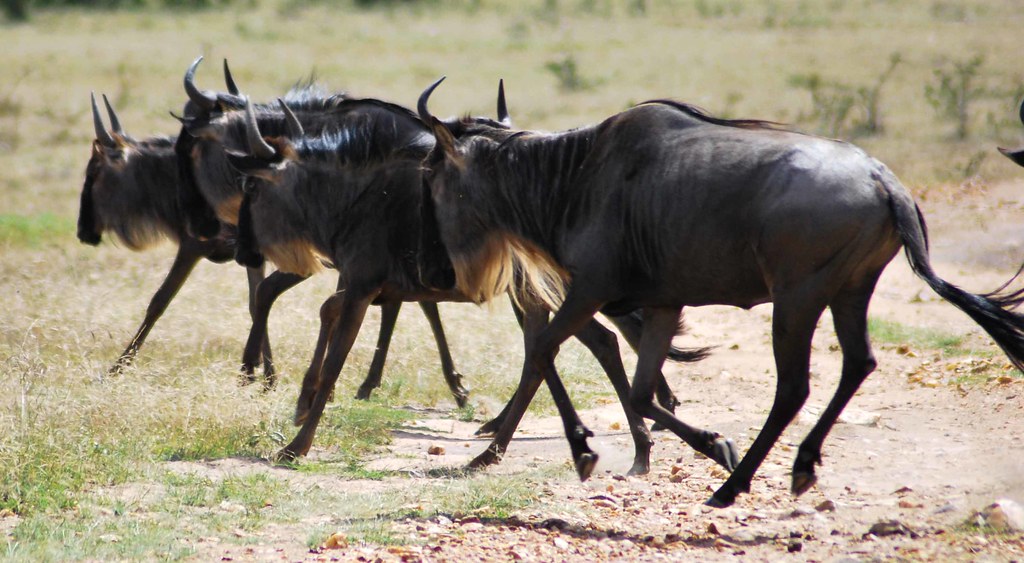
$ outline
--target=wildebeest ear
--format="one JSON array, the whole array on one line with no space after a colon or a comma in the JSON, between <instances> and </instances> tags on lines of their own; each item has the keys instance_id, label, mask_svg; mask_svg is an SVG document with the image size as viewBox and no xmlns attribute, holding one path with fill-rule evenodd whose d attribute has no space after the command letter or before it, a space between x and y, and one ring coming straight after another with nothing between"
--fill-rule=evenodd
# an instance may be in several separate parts
<instances>
[{"instance_id":1,"label":"wildebeest ear","mask_svg":"<svg viewBox=\"0 0 1024 563\"><path fill-rule=\"evenodd\" d=\"M439 120L435 117L431 116L431 128L435 138L436 146L442 150L447 158L458 161L459 157L455 139L451 131Z\"/></svg>"}]
</instances>

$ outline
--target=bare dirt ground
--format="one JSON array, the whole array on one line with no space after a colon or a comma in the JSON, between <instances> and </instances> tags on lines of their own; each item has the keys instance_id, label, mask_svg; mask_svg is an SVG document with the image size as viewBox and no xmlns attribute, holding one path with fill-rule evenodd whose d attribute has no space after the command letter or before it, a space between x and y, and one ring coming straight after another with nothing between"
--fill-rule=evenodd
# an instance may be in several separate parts
<instances>
[{"instance_id":1,"label":"bare dirt ground","mask_svg":"<svg viewBox=\"0 0 1024 563\"><path fill-rule=\"evenodd\" d=\"M516 560L649 560L740 561L789 559L815 561L930 560L1024 561L1024 538L1020 533L992 534L965 525L974 512L1003 497L1024 503L1024 378L1005 369L1003 357L944 357L940 351L875 341L880 367L865 383L826 442L817 486L799 499L789 493L789 473L796 447L828 400L838 380L841 358L827 312L814 342L811 399L758 472L751 491L730 508L715 510L701 505L726 476L713 462L696 455L670 433L658 432L649 476L624 477L633 453L619 405L611 401L580 414L597 436L590 443L602 456L593 478L583 484L564 477L543 483L539 501L511 518L497 522L461 514L395 522L396 534L409 540L402 546L351 545L335 549L308 550L301 529L284 527L263 530L253 546L199 545L198 558L231 560L416 561ZM687 312L691 332L677 341L678 345L716 345L713 356L698 365L667 366L669 381L684 403L676 412L681 418L730 436L745 451L766 417L774 391L774 368L770 348L770 306L748 311L711 307ZM1024 254L1024 184L1004 184L964 199L961 194L932 198L923 205L932 232L934 266L942 277L975 292L994 289L1012 273ZM400 487L428 479L432 468L461 466L488 443L472 435L479 423L456 422L448 413L425 413L413 426L396 434L394 441L369 467L410 472L411 478L377 481L349 481L274 468L275 478L317 481L318 486L357 489ZM872 302L871 316L967 337L968 344L984 348L988 339L967 317L938 298L910 272L901 253L885 273ZM528 416L502 464L488 471L510 473L570 459L558 419ZM225 459L211 464L189 464L188 470L216 472L267 471L267 465ZM304 523L330 522L330 515L310 514ZM444 445L445 455L427 455L430 445Z\"/></svg>"}]
</instances>

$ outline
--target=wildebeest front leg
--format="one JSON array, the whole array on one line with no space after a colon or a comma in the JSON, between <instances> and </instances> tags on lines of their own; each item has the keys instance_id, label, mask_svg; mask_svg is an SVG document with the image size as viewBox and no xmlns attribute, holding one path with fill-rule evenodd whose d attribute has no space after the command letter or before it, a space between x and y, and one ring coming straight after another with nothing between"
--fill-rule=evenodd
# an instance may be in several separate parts
<instances>
[{"instance_id":1,"label":"wildebeest front leg","mask_svg":"<svg viewBox=\"0 0 1024 563\"><path fill-rule=\"evenodd\" d=\"M344 297L344 291L340 290L323 302L320 310L321 326L311 362L305 373L299 395L293 422L297 426L305 424L315 397L321 386L321 375L324 359L338 323Z\"/></svg>"},{"instance_id":2,"label":"wildebeest front leg","mask_svg":"<svg viewBox=\"0 0 1024 563\"><path fill-rule=\"evenodd\" d=\"M249 295L249 308L250 318L254 319L257 313L257 294L259 285L264 281L265 277L264 264L257 267L246 267ZM270 343L269 339L265 333L261 343L261 349L264 368L264 388L269 389L273 387L275 380L275 374ZM252 382L254 379L248 379L247 383Z\"/></svg>"},{"instance_id":3,"label":"wildebeest front leg","mask_svg":"<svg viewBox=\"0 0 1024 563\"><path fill-rule=\"evenodd\" d=\"M267 341L267 326L269 314L273 304L279 296L289 289L308 278L300 275L275 271L257 285L254 302L252 308L252 326L243 353L241 370L245 379L249 382L255 381L254 372L264 341ZM266 385L270 386L274 384L273 372L268 376L265 372Z\"/></svg>"},{"instance_id":4,"label":"wildebeest front leg","mask_svg":"<svg viewBox=\"0 0 1024 563\"><path fill-rule=\"evenodd\" d=\"M657 421L697 451L717 462L731 472L739 462L739 456L734 443L713 432L692 427L678 419L670 412L654 401L655 388L661 375L662 366L676 330L680 308L645 308L644 313L644 326L639 348L639 357L630 398L630 403L634 410L644 417Z\"/></svg>"},{"instance_id":5,"label":"wildebeest front leg","mask_svg":"<svg viewBox=\"0 0 1024 563\"><path fill-rule=\"evenodd\" d=\"M581 480L585 480L591 475L599 456L589 448L585 439L594 435L581 422L563 386L554 364L554 360L560 345L567 339L582 330L592 320L603 303L584 297L586 293L571 290L560 308L546 328L540 332L531 351L527 355L529 368L539 372L548 386L563 422L566 435L569 442L577 472Z\"/></svg>"},{"instance_id":6,"label":"wildebeest front leg","mask_svg":"<svg viewBox=\"0 0 1024 563\"><path fill-rule=\"evenodd\" d=\"M161 316L189 276L191 272L200 260L207 256L209 246L190 238L184 238L180 245L170 270L159 288L152 298L147 308L145 318L132 339L113 366L109 370L109 375L118 375L126 367L131 364L152 328Z\"/></svg>"},{"instance_id":7,"label":"wildebeest front leg","mask_svg":"<svg viewBox=\"0 0 1024 563\"><path fill-rule=\"evenodd\" d=\"M364 292L354 292L350 290L346 292L339 292L330 297L321 310L322 319L328 314L334 313L333 323L336 327L329 336L329 350L321 366L319 383L301 429L294 439L277 454L277 460L291 460L307 454L312 444L316 429L322 416L326 404L346 359L357 336L367 310L375 294ZM304 382L303 393L307 389Z\"/></svg>"},{"instance_id":8,"label":"wildebeest front leg","mask_svg":"<svg viewBox=\"0 0 1024 563\"><path fill-rule=\"evenodd\" d=\"M500 415L476 432L480 434L489 425L498 423L494 430L494 437L488 448L471 461L468 467L472 469L479 468L499 462L539 386L542 380L541 375L529 367L528 358L533 348L536 337L547 324L548 314L546 310L534 310L529 316L524 316L521 310L513 302L513 308L523 332L525 352L520 382L511 399Z\"/></svg>"},{"instance_id":9,"label":"wildebeest front leg","mask_svg":"<svg viewBox=\"0 0 1024 563\"><path fill-rule=\"evenodd\" d=\"M359 400L369 400L372 390L378 388L381 384L383 371L389 349L390 343L401 307L401 302L388 302L380 305L381 317L377 343L370 367L364 380L358 389L355 398Z\"/></svg>"},{"instance_id":10,"label":"wildebeest front leg","mask_svg":"<svg viewBox=\"0 0 1024 563\"><path fill-rule=\"evenodd\" d=\"M625 414L635 446L634 461L628 475L640 475L650 473L650 452L653 445L653 441L644 421L630 406L630 385L622 363L616 336L593 318L576 336L591 352L601 365L611 382Z\"/></svg>"}]
</instances>

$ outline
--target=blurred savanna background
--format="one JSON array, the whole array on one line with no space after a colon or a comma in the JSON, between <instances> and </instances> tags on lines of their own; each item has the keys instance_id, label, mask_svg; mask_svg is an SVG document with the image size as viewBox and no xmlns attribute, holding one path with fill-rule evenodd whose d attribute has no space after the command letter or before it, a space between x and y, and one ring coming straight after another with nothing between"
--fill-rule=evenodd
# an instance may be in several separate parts
<instances>
[{"instance_id":1,"label":"blurred savanna background","mask_svg":"<svg viewBox=\"0 0 1024 563\"><path fill-rule=\"evenodd\" d=\"M290 521L315 502L351 519L350 536L377 543L393 541L379 512L415 497L427 513L480 505L499 515L529 501L534 478L572 478L561 466L518 477L484 477L383 495L299 492L262 473L217 480L166 470L166 461L268 456L295 432L289 423L297 388L316 338L318 305L334 287L334 275L322 275L280 298L269 328L282 380L270 393L237 384L237 366L248 325L244 271L233 265L201 264L151 334L133 367L113 379L105 374L138 325L175 252L170 243L137 253L105 240L99 248L84 246L74 236L79 197L93 136L88 93L107 93L126 130L137 138L177 133L184 70L198 54L205 57L196 79L201 88L224 90L220 61L228 59L241 91L259 101L270 101L311 76L326 88L413 106L421 90L441 74L449 77L430 102L436 115L494 115L497 81L504 78L513 120L519 128L555 130L589 124L650 98L675 98L724 117L765 119L856 143L892 167L928 210L929 203L983 195L988 187L1020 176L1021 171L994 150L1024 141L1018 110L1024 91L1024 68L1019 55L1024 13L1020 2L1007 0L413 0L4 0L0 32L0 454L0 507L7 536L5 556L23 560L187 557L201 536L246 541L234 532ZM385 373L385 384L368 404L350 399L370 362L376 337L377 313L374 309L339 380L336 398L317 436L318 458L298 464L301 471L376 477L361 462L417 409L451 410L451 417L479 421L495 413L515 387L523 348L507 304L491 306L441 305L455 360L472 392L471 407L456 410L442 382L433 340L416 306L404 307ZM566 344L558 361L579 408L606 401L611 393L595 361L578 345ZM143 518L109 488L147 482L162 492ZM304 541L318 545L332 524L310 529ZM550 398L541 392L532 413L553 414ZM212 510L227 503L242 510ZM486 480L511 479L492 488Z\"/></svg>"}]
</instances>

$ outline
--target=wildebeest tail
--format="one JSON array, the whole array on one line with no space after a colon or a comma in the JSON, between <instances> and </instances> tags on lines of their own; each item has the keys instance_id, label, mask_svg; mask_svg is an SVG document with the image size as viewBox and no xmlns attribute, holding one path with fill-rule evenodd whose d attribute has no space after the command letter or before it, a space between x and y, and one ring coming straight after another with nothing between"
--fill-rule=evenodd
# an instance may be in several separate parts
<instances>
[{"instance_id":1,"label":"wildebeest tail","mask_svg":"<svg viewBox=\"0 0 1024 563\"><path fill-rule=\"evenodd\" d=\"M907 258L914 273L924 280L936 293L966 313L986 331L1000 347L1018 370L1024 371L1024 316L1010 310L1024 302L1024 290L1001 295L996 292L980 295L970 293L938 277L932 268L929 259L926 223L920 209L890 171L882 167L875 175L875 179L888 193L890 206ZM1021 274L1019 270L1016 276L1003 286L1000 291Z\"/></svg>"},{"instance_id":2,"label":"wildebeest tail","mask_svg":"<svg viewBox=\"0 0 1024 563\"><path fill-rule=\"evenodd\" d=\"M251 268L260 268L264 263L264 257L259 249L253 228L251 212L251 196L245 192L240 207L239 212L237 245L235 251L235 261L241 265Z\"/></svg>"},{"instance_id":3,"label":"wildebeest tail","mask_svg":"<svg viewBox=\"0 0 1024 563\"><path fill-rule=\"evenodd\" d=\"M628 314L620 316L611 316L607 317L616 327L634 351L638 350L643 324L643 315L641 309L637 309ZM696 363L704 359L711 354L711 347L691 348L681 348L671 345L666 359L676 362ZM680 317L677 335L685 334L686 330L683 317Z\"/></svg>"}]
</instances>

